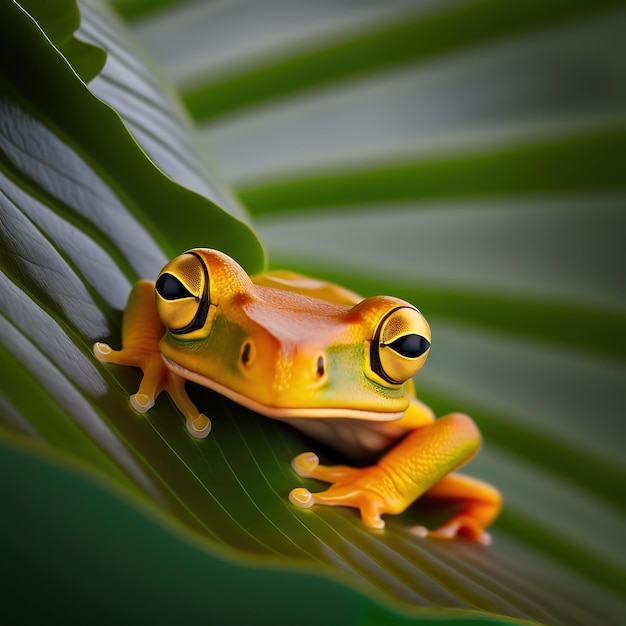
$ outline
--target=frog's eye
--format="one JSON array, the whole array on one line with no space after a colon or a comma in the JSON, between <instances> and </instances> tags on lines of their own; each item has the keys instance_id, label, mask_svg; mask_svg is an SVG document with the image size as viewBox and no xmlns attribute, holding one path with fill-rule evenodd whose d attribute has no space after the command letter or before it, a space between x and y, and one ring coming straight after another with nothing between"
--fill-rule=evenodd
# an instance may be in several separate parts
<instances>
[{"instance_id":1,"label":"frog's eye","mask_svg":"<svg viewBox=\"0 0 626 626\"><path fill-rule=\"evenodd\" d=\"M197 254L190 252L177 257L165 266L158 277L155 285L157 310L162 323L173 333L179 335L188 334L203 328L205 324L209 310L209 277L208 270L202 258Z\"/></svg>"},{"instance_id":2,"label":"frog's eye","mask_svg":"<svg viewBox=\"0 0 626 626\"><path fill-rule=\"evenodd\" d=\"M409 306L400 306L387 313L380 321L370 347L370 366L373 372L385 382L394 385L402 384L418 372L425 361L430 347L430 330L426 321L418 310Z\"/></svg>"}]
</instances>

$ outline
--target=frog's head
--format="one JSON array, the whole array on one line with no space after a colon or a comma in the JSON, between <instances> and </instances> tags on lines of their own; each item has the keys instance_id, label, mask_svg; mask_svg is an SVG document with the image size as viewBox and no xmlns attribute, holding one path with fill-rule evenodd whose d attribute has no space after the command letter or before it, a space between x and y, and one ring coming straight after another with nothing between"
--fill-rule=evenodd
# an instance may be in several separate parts
<instances>
[{"instance_id":1,"label":"frog's head","mask_svg":"<svg viewBox=\"0 0 626 626\"><path fill-rule=\"evenodd\" d=\"M398 419L410 404L404 386L423 365L429 352L431 336L428 324L419 311L407 302L391 297L372 297L359 301L348 292L337 287L295 275L273 282L265 277L250 278L237 263L222 253L206 249L193 249L168 263L157 278L155 294L158 314L166 329L160 347L168 367L177 374L211 388L260 413L277 418L349 417L374 420Z\"/></svg>"}]
</instances>

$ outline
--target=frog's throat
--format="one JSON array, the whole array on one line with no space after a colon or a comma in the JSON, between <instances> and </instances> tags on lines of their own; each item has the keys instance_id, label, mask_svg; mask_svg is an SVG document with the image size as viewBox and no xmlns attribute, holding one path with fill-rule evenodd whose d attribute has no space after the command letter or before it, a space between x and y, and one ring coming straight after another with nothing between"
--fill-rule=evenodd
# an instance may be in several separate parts
<instances>
[{"instance_id":1,"label":"frog's throat","mask_svg":"<svg viewBox=\"0 0 626 626\"><path fill-rule=\"evenodd\" d=\"M397 412L381 412L347 408L317 407L278 407L267 405L251 399L211 379L186 369L163 355L161 355L164 362L168 369L177 375L211 389L241 405L258 413L274 419L307 418L325 418L352 419L381 422L394 421L403 417L405 411Z\"/></svg>"}]
</instances>

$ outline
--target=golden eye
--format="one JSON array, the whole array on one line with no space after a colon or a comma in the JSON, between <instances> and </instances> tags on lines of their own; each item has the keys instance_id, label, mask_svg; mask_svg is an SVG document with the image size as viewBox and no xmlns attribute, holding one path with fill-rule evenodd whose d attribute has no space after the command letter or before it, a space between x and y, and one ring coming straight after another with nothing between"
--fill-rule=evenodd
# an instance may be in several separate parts
<instances>
[{"instance_id":1,"label":"golden eye","mask_svg":"<svg viewBox=\"0 0 626 626\"><path fill-rule=\"evenodd\" d=\"M165 266L157 279L155 286L157 312L164 326L177 335L185 335L203 328L209 311L209 280L208 269L200 256L192 252L178 256Z\"/></svg>"},{"instance_id":2,"label":"golden eye","mask_svg":"<svg viewBox=\"0 0 626 626\"><path fill-rule=\"evenodd\" d=\"M382 319L379 324L370 347L370 364L372 371L384 381L393 385L401 384L409 379L419 371L426 359L430 345L430 330L426 321L418 310L409 306L400 306L386 314Z\"/></svg>"}]
</instances>

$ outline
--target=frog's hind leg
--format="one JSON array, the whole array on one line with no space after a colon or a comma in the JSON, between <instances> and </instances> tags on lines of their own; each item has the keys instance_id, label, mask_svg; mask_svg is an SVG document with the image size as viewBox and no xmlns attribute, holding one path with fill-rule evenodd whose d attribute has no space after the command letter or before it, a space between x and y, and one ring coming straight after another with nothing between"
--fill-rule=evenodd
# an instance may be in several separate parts
<instances>
[{"instance_id":1,"label":"frog's hind leg","mask_svg":"<svg viewBox=\"0 0 626 626\"><path fill-rule=\"evenodd\" d=\"M491 544L491 535L484 530L498 515L501 509L502 501L499 491L489 484L474 478L458 473L451 473L440 480L437 484L424 494L425 498L442 499L461 506L461 510L437 529L430 531L422 526L415 527L412 531L421 536L427 536L437 538L450 538L458 536L464 536L486 545Z\"/></svg>"},{"instance_id":2,"label":"frog's hind leg","mask_svg":"<svg viewBox=\"0 0 626 626\"><path fill-rule=\"evenodd\" d=\"M299 474L333 483L324 491L312 494L301 487L290 492L290 502L300 507L307 508L315 504L352 506L359 509L364 524L376 528L384 528L384 522L380 516L387 513L396 514L401 513L414 501L430 490L448 474L470 459L476 452L480 444L480 434L470 417L454 412L432 423L411 431L406 437L390 450L374 465L362 468L320 466L308 453L309 463L295 459L294 467Z\"/></svg>"}]
</instances>

